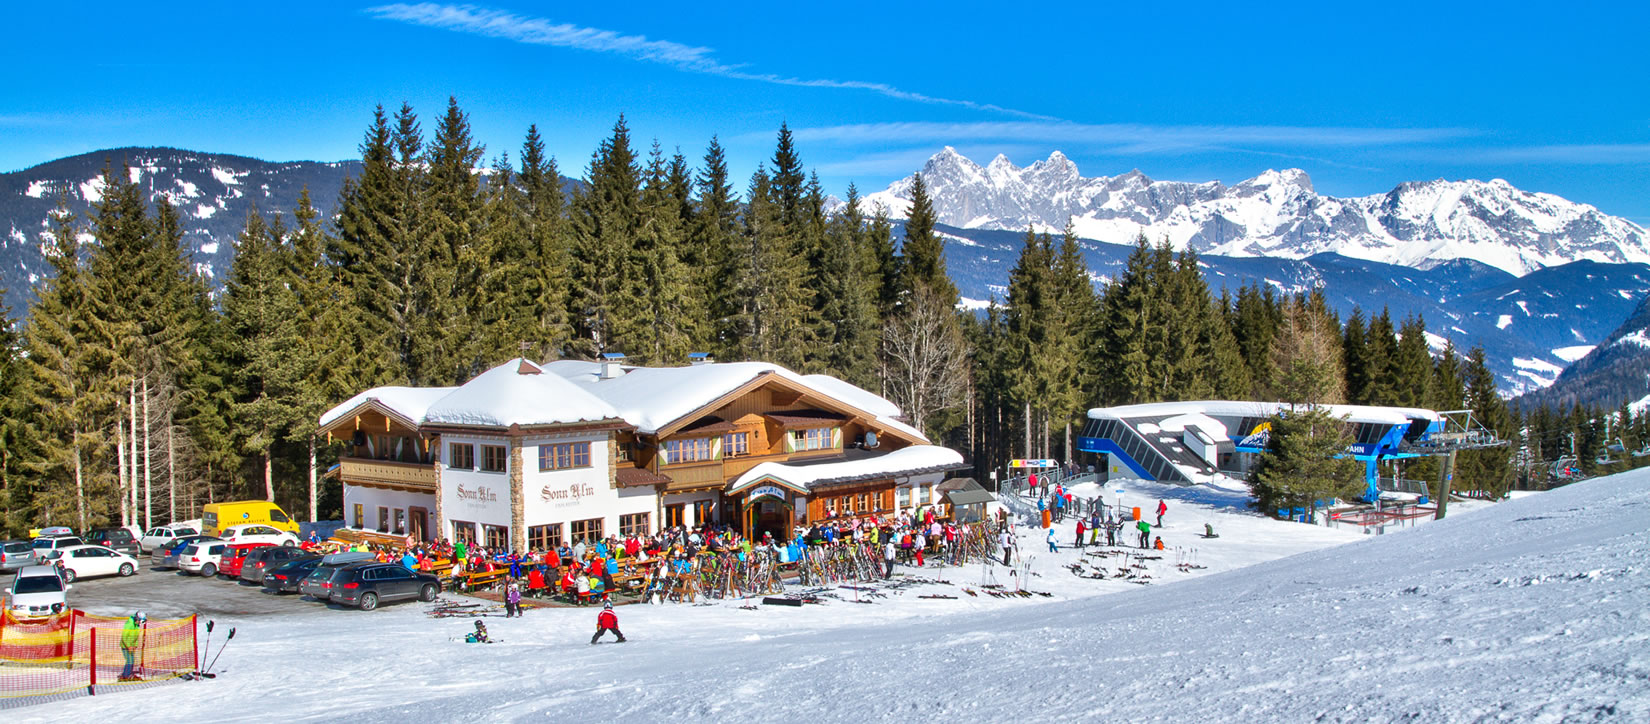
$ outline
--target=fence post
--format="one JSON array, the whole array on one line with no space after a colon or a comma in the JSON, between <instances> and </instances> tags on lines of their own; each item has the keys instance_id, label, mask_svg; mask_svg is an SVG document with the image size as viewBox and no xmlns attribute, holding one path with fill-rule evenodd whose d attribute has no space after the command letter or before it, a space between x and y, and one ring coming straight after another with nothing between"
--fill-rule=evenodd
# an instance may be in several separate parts
<instances>
[{"instance_id":1,"label":"fence post","mask_svg":"<svg viewBox=\"0 0 1650 724\"><path fill-rule=\"evenodd\" d=\"M147 657L147 620L145 620L142 627L142 631L140 635L140 644L139 649L138 664L132 673L133 677L141 678L142 674L146 669Z\"/></svg>"},{"instance_id":2,"label":"fence post","mask_svg":"<svg viewBox=\"0 0 1650 724\"><path fill-rule=\"evenodd\" d=\"M192 663L196 664L194 670L199 672L200 664L198 646L198 640L197 615L191 615L191 633Z\"/></svg>"},{"instance_id":3,"label":"fence post","mask_svg":"<svg viewBox=\"0 0 1650 724\"><path fill-rule=\"evenodd\" d=\"M91 630L90 665L90 676L88 688L88 695L95 696L95 688L97 681L97 630L94 626Z\"/></svg>"}]
</instances>

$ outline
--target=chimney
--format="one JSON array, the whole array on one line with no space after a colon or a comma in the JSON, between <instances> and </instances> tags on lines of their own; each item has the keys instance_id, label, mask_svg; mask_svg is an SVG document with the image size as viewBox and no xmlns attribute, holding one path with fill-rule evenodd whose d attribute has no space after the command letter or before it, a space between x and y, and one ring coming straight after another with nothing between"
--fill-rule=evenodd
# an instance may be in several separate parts
<instances>
[{"instance_id":1,"label":"chimney","mask_svg":"<svg viewBox=\"0 0 1650 724\"><path fill-rule=\"evenodd\" d=\"M693 352L688 355L691 366L706 365L715 362L708 352Z\"/></svg>"},{"instance_id":2,"label":"chimney","mask_svg":"<svg viewBox=\"0 0 1650 724\"><path fill-rule=\"evenodd\" d=\"M622 365L625 355L618 352L608 352L602 354L601 379L613 379L623 375L624 371Z\"/></svg>"}]
</instances>

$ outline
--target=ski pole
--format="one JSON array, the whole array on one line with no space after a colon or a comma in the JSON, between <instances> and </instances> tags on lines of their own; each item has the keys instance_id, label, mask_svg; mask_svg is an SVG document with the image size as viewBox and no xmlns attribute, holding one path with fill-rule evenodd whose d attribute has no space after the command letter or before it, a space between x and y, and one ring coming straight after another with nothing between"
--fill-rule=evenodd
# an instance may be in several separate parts
<instances>
[{"instance_id":1,"label":"ski pole","mask_svg":"<svg viewBox=\"0 0 1650 724\"><path fill-rule=\"evenodd\" d=\"M197 662L197 671L201 670L200 665L204 664L206 655L210 653L210 644L211 636L215 623L213 620L208 620L206 623L207 636L205 646L201 653L200 661Z\"/></svg>"},{"instance_id":2,"label":"ski pole","mask_svg":"<svg viewBox=\"0 0 1650 724\"><path fill-rule=\"evenodd\" d=\"M212 668L227 646L227 643L235 637L236 629L232 627L227 637L221 646L219 652L216 654L207 668L207 673Z\"/></svg>"}]
</instances>

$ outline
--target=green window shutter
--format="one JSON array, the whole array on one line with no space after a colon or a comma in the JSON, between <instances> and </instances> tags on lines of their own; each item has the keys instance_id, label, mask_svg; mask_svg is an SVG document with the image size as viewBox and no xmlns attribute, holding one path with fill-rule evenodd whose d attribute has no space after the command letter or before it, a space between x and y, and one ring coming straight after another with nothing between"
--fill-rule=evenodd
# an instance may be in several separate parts
<instances>
[{"instance_id":1,"label":"green window shutter","mask_svg":"<svg viewBox=\"0 0 1650 724\"><path fill-rule=\"evenodd\" d=\"M832 428L832 448L839 450L843 448L843 432L841 428Z\"/></svg>"},{"instance_id":2,"label":"green window shutter","mask_svg":"<svg viewBox=\"0 0 1650 724\"><path fill-rule=\"evenodd\" d=\"M711 440L711 459L716 460L721 460L723 452L722 449L722 443L723 441L721 437L713 437Z\"/></svg>"},{"instance_id":3,"label":"green window shutter","mask_svg":"<svg viewBox=\"0 0 1650 724\"><path fill-rule=\"evenodd\" d=\"M785 442L784 449L786 453L792 453L796 451L796 433L793 431L789 431L785 433Z\"/></svg>"}]
</instances>

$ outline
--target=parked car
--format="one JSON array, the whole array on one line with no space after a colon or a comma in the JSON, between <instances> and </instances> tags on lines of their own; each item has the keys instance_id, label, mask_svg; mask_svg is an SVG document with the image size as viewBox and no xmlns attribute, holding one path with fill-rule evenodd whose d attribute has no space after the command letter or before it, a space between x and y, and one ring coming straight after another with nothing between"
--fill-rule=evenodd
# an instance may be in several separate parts
<instances>
[{"instance_id":1,"label":"parked car","mask_svg":"<svg viewBox=\"0 0 1650 724\"><path fill-rule=\"evenodd\" d=\"M280 530L265 524L247 524L231 526L223 530L219 537L225 540L235 544L258 543L294 547L299 544L299 540L295 533L288 531Z\"/></svg>"},{"instance_id":2,"label":"parked car","mask_svg":"<svg viewBox=\"0 0 1650 724\"><path fill-rule=\"evenodd\" d=\"M188 544L180 553L177 562L177 568L182 572L195 573L208 578L215 576L221 564L221 559L229 550L230 543L213 538L212 540L203 540Z\"/></svg>"},{"instance_id":3,"label":"parked car","mask_svg":"<svg viewBox=\"0 0 1650 724\"><path fill-rule=\"evenodd\" d=\"M83 545L84 541L78 537L70 536L43 536L32 541L31 548L37 563L44 563L48 554L54 550L71 546Z\"/></svg>"},{"instance_id":4,"label":"parked car","mask_svg":"<svg viewBox=\"0 0 1650 724\"><path fill-rule=\"evenodd\" d=\"M156 547L151 555L151 569L176 568L181 553L189 544L204 540L219 540L215 537L196 534L182 537L165 546Z\"/></svg>"},{"instance_id":5,"label":"parked car","mask_svg":"<svg viewBox=\"0 0 1650 724\"><path fill-rule=\"evenodd\" d=\"M40 528L31 530L29 536L31 539L43 537L52 537L75 536L74 530L66 526L47 526Z\"/></svg>"},{"instance_id":6,"label":"parked car","mask_svg":"<svg viewBox=\"0 0 1650 724\"><path fill-rule=\"evenodd\" d=\"M71 586L61 577L56 569L50 566L32 565L19 569L8 591L5 606L13 618L38 618L68 610L67 593Z\"/></svg>"},{"instance_id":7,"label":"parked car","mask_svg":"<svg viewBox=\"0 0 1650 724\"><path fill-rule=\"evenodd\" d=\"M173 524L153 528L146 532L139 540L140 551L147 554L152 554L156 548L166 547L181 538L199 534L198 530L193 526L185 524Z\"/></svg>"},{"instance_id":8,"label":"parked car","mask_svg":"<svg viewBox=\"0 0 1650 724\"><path fill-rule=\"evenodd\" d=\"M311 570L302 583L299 590L317 600L324 602L329 601L332 587L332 578L347 566L370 562L376 563L371 554L363 552L347 552L345 553L331 554L322 558L320 565Z\"/></svg>"},{"instance_id":9,"label":"parked car","mask_svg":"<svg viewBox=\"0 0 1650 724\"><path fill-rule=\"evenodd\" d=\"M242 570L247 554L256 549L273 547L269 543L243 543L241 544L231 544L228 551L224 554L219 564L217 575L223 578L234 579L238 578Z\"/></svg>"},{"instance_id":10,"label":"parked car","mask_svg":"<svg viewBox=\"0 0 1650 724\"><path fill-rule=\"evenodd\" d=\"M59 568L65 582L72 583L80 578L110 575L130 576L138 572L138 560L131 556L102 546L92 545L78 545L59 548L51 552L49 559L53 565Z\"/></svg>"},{"instance_id":11,"label":"parked car","mask_svg":"<svg viewBox=\"0 0 1650 724\"><path fill-rule=\"evenodd\" d=\"M0 571L16 571L27 566L36 565L30 542L25 540L6 540L0 543Z\"/></svg>"},{"instance_id":12,"label":"parked car","mask_svg":"<svg viewBox=\"0 0 1650 724\"><path fill-rule=\"evenodd\" d=\"M129 530L119 527L92 529L82 538L89 544L98 545L132 556L137 555L139 548L137 540Z\"/></svg>"},{"instance_id":13,"label":"parked car","mask_svg":"<svg viewBox=\"0 0 1650 724\"><path fill-rule=\"evenodd\" d=\"M342 576L334 578L329 598L332 602L357 607L364 611L374 610L380 603L416 599L427 602L435 600L440 591L439 579L432 575L412 571L397 563L375 563L354 564L342 569Z\"/></svg>"},{"instance_id":14,"label":"parked car","mask_svg":"<svg viewBox=\"0 0 1650 724\"><path fill-rule=\"evenodd\" d=\"M266 546L249 551L239 573L239 580L254 583L261 583L269 572L289 562L305 558L319 558L319 555L301 549L281 546Z\"/></svg>"},{"instance_id":15,"label":"parked car","mask_svg":"<svg viewBox=\"0 0 1650 724\"><path fill-rule=\"evenodd\" d=\"M266 572L261 583L266 590L278 594L299 592L301 585L307 577L322 561L318 555L286 562Z\"/></svg>"}]
</instances>

